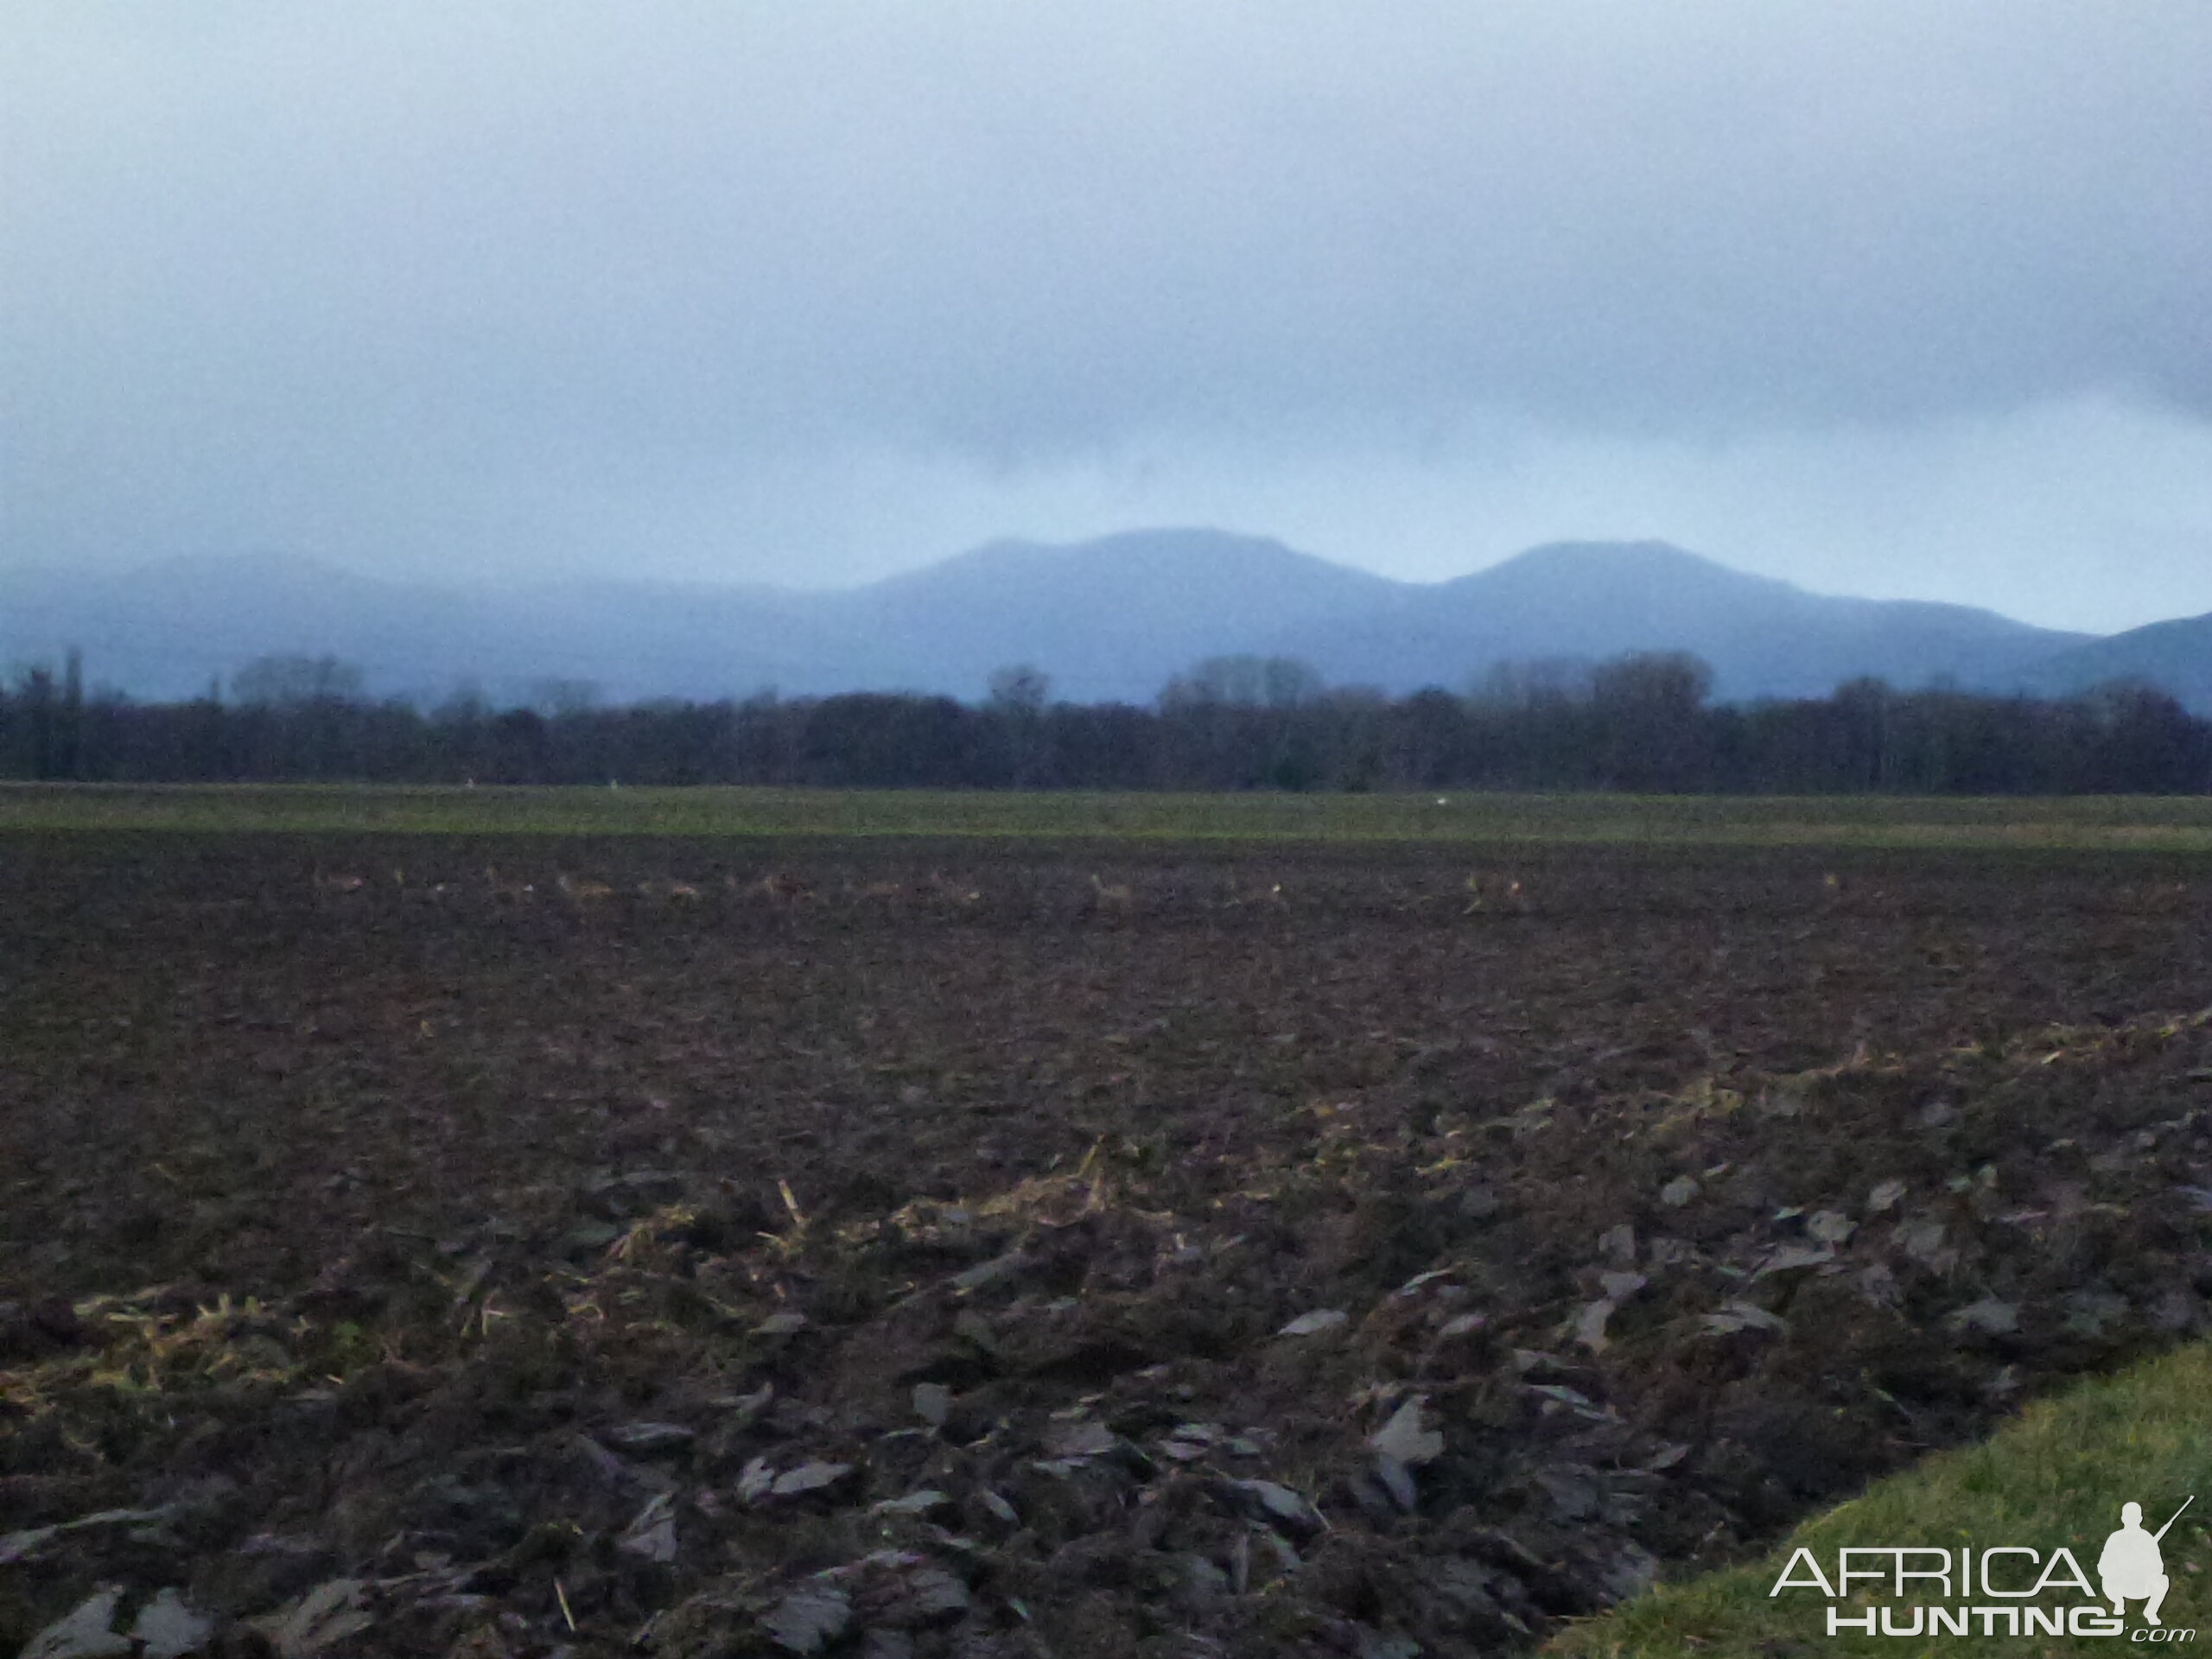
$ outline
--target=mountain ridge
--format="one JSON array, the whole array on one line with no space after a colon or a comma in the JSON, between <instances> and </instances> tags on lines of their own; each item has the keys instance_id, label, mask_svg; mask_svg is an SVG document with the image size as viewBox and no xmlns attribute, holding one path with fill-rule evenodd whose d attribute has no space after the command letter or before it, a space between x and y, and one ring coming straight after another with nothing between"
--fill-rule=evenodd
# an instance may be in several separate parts
<instances>
[{"instance_id":1,"label":"mountain ridge","mask_svg":"<svg viewBox=\"0 0 2212 1659\"><path fill-rule=\"evenodd\" d=\"M189 696L264 652L330 653L361 664L375 692L432 700L465 681L507 700L542 680L595 681L615 700L901 690L980 696L993 670L1027 662L1052 676L1057 695L1077 701L1148 702L1169 679L1205 656L1297 655L1333 683L1372 683L1395 694L1433 683L1457 691L1505 660L1603 658L1637 650L1689 650L1711 662L1721 698L1824 695L1842 681L1873 675L1905 689L1946 680L1985 690L2061 691L2119 677L2158 679L2193 707L2212 710L2212 672L2192 674L2212 618L2181 619L2107 638L2037 627L1977 607L1821 594L1657 541L1552 543L1442 582L1404 582L1320 558L1272 539L1200 528L1137 530L1071 544L1004 539L855 588L826 592L767 586L566 577L508 589L372 576L288 554L186 555L116 576L0 569L0 667L84 649L92 678L141 696Z\"/></svg>"},{"instance_id":2,"label":"mountain ridge","mask_svg":"<svg viewBox=\"0 0 2212 1659\"><path fill-rule=\"evenodd\" d=\"M2070 647L2034 664L2024 681L2024 688L2048 696L2068 696L2115 680L2139 679L2159 686L2196 713L2212 713L2212 612L2199 616L2162 620Z\"/></svg>"}]
</instances>

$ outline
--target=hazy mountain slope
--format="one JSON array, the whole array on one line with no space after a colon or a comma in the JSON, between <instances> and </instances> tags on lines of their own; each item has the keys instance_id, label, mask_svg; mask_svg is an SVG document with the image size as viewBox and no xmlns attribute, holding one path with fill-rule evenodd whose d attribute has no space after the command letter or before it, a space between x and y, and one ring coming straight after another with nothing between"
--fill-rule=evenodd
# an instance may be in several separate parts
<instances>
[{"instance_id":1,"label":"hazy mountain slope","mask_svg":"<svg viewBox=\"0 0 2212 1659\"><path fill-rule=\"evenodd\" d=\"M2019 677L2025 688L2048 695L2064 695L2113 680L2141 679L2160 685L2196 714L2212 716L2212 613L2194 618L2163 621L2072 647L2030 664Z\"/></svg>"},{"instance_id":2,"label":"hazy mountain slope","mask_svg":"<svg viewBox=\"0 0 2212 1659\"><path fill-rule=\"evenodd\" d=\"M1882 601L1816 595L1783 582L1746 575L1663 543L1560 543L1533 550L1488 569L1422 591L1413 618L1357 618L1335 629L1286 636L1281 646L1310 658L1332 680L1370 679L1396 690L1425 682L1457 689L1497 662L1543 657L1601 659L1630 651L1668 649L1694 652L1713 665L1721 697L1824 695L1843 680L1872 674L1906 687L1948 676L1967 683L1994 683L2030 660L2088 637L2038 629L1983 610L1916 601Z\"/></svg>"},{"instance_id":3,"label":"hazy mountain slope","mask_svg":"<svg viewBox=\"0 0 2212 1659\"><path fill-rule=\"evenodd\" d=\"M1194 530L1138 531L1065 548L1005 542L845 594L822 596L817 616L845 623L867 645L880 683L933 687L977 696L993 669L1017 662L1034 663L1052 674L1058 695L1076 700L1148 701L1173 675L1203 657L1252 649L1260 641L1306 628L1325 628L1329 619L1402 606L1405 586L1294 551L1274 541Z\"/></svg>"},{"instance_id":4,"label":"hazy mountain slope","mask_svg":"<svg viewBox=\"0 0 2212 1659\"><path fill-rule=\"evenodd\" d=\"M513 683L533 677L522 661L550 664L533 672L592 682L613 701L671 696L711 700L775 689L788 692L848 689L851 657L843 629L818 615L812 596L762 586L721 587L704 584L651 584L601 580L569 582L521 591L508 603L507 625L521 646L503 677Z\"/></svg>"},{"instance_id":5,"label":"hazy mountain slope","mask_svg":"<svg viewBox=\"0 0 2212 1659\"><path fill-rule=\"evenodd\" d=\"M1824 694L1842 680L1872 673L1905 688L1947 677L1970 686L2068 690L2125 673L2145 674L2202 701L2210 619L2162 625L2106 641L2038 629L1967 607L1823 597L1657 543L1570 543L1536 549L1490 569L1438 585L1405 584L1330 563L1270 541L1201 530L1159 530L1060 547L1006 542L861 588L833 593L595 580L509 589L444 588L357 576L304 561L267 556L174 560L124 577L0 569L0 670L83 648L89 677L143 696L190 696L265 652L331 652L365 667L372 692L435 698L469 681L503 702L550 677L596 683L609 698L741 696L768 686L791 696L860 689L921 690L978 698L993 669L1023 661L1044 669L1063 698L1148 701L1173 675L1205 656L1249 652L1302 656L1333 683L1460 689L1497 662L1680 648L1708 659L1723 697Z\"/></svg>"},{"instance_id":6,"label":"hazy mountain slope","mask_svg":"<svg viewBox=\"0 0 2212 1659\"><path fill-rule=\"evenodd\" d=\"M59 658L70 644L84 650L91 677L143 696L192 696L264 652L329 652L365 666L373 693L439 696L467 680L504 699L546 677L594 682L610 697L743 696L769 686L792 696L861 689L909 689L980 697L994 669L1026 660L1046 668L1064 697L1147 701L1181 668L1304 622L1393 603L1402 586L1262 540L1202 531L1141 531L1065 549L1005 542L858 589L831 593L597 580L504 590L437 588L360 577L303 560L263 555L172 560L123 577L0 570L0 665Z\"/></svg>"},{"instance_id":7,"label":"hazy mountain slope","mask_svg":"<svg viewBox=\"0 0 2212 1659\"><path fill-rule=\"evenodd\" d=\"M821 668L840 654L839 642L819 637L794 596L770 588L675 587L620 582L564 582L512 591L441 587L364 577L307 560L270 555L175 558L123 576L0 570L0 669L38 660L57 664L71 645L83 650L88 679L153 698L194 696L263 653L331 654L365 668L371 694L437 699L470 683L504 701L521 697L533 682L557 677L597 683L609 697L740 696Z\"/></svg>"},{"instance_id":8,"label":"hazy mountain slope","mask_svg":"<svg viewBox=\"0 0 2212 1659\"><path fill-rule=\"evenodd\" d=\"M58 660L69 645L82 649L92 682L118 683L137 696L179 696L196 694L255 656L273 652L330 654L374 666L379 688L406 683L411 673L467 657L470 641L486 642L500 630L496 609L471 604L469 596L358 575L308 561L274 555L177 557L124 575L77 575L55 571L0 572L0 661Z\"/></svg>"}]
</instances>

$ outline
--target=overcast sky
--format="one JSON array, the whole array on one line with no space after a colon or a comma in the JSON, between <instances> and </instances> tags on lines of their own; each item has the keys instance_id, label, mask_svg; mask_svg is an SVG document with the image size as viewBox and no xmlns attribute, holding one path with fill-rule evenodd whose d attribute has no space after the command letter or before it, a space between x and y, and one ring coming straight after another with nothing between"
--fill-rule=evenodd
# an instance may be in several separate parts
<instances>
[{"instance_id":1,"label":"overcast sky","mask_svg":"<svg viewBox=\"0 0 2212 1659\"><path fill-rule=\"evenodd\" d=\"M1822 590L1980 602L2041 623L2105 630L2212 608L2212 14L2204 0L1624 0L773 3L250 3L12 0L0 10L0 562L128 564L175 552L276 549L411 576L595 572L842 586L1010 535L1064 541L1149 524L1215 524L1405 578L1453 576L1548 539L1656 537Z\"/></svg>"}]
</instances>

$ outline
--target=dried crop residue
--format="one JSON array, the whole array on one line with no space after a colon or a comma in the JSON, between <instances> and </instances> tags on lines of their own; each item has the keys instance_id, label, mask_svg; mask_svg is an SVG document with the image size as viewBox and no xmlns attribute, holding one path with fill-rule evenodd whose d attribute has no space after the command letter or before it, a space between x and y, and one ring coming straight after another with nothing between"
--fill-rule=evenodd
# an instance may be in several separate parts
<instances>
[{"instance_id":1,"label":"dried crop residue","mask_svg":"<svg viewBox=\"0 0 2212 1659\"><path fill-rule=\"evenodd\" d=\"M1909 856L1815 856L1519 850L1471 873L1516 902L1471 910L1467 849L1210 853L978 846L139 838L11 842L0 886L0 1642L194 1643L280 1653L1017 1655L1476 1653L1517 1646L1667 1572L1728 1558L1923 1449L1975 1435L2031 1392L2201 1330L2212 1284L2212 878L2186 863Z\"/></svg>"}]
</instances>

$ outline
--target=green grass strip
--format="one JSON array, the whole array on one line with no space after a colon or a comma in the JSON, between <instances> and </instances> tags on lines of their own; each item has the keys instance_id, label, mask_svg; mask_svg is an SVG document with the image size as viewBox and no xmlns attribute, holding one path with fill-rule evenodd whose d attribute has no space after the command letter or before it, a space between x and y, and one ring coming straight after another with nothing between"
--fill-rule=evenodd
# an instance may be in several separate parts
<instances>
[{"instance_id":1,"label":"green grass strip","mask_svg":"<svg viewBox=\"0 0 2212 1659\"><path fill-rule=\"evenodd\" d=\"M126 830L220 833L255 831L580 835L920 836L1219 841L1411 841L1914 849L1989 849L2212 853L2212 798L1738 798L1447 792L1340 795L868 791L734 788L410 787L365 785L0 785L0 830Z\"/></svg>"},{"instance_id":2,"label":"green grass strip","mask_svg":"<svg viewBox=\"0 0 2212 1659\"><path fill-rule=\"evenodd\" d=\"M1605 1616L1573 1624L1546 1650L1576 1659L1751 1659L1788 1655L1987 1656L2212 1649L2212 1349L2200 1344L2035 1404L1983 1445L1933 1457L1806 1524L1761 1562L1673 1586L1663 1585ZM1970 1622L1971 1635L1910 1637L1827 1633L1827 1610L1832 1606L1854 1618L1887 1602L1898 1628L1910 1624L1910 1600L1962 1605L1929 1587L1898 1602L1892 1583L1856 1586L1849 1601L1831 1602L1815 1588L1770 1592L1799 1548L1808 1549L1833 1581L1839 1549L1930 1546L1951 1550L2023 1545L2048 1560L2063 1545L2095 1586L2100 1555L2126 1502L2140 1503L2145 1528L2155 1532L2191 1493L2197 1499L2164 1539L2163 1555L2171 1586L2160 1616L2168 1632L2196 1631L2194 1642L2152 1643L2133 1600L2120 1636L2013 1636ZM2055 1590L2030 1604L2050 1610L2088 1599ZM1997 1575L1999 1587L2036 1568L2014 1557ZM1976 1590L1974 1605L2000 1605Z\"/></svg>"}]
</instances>

